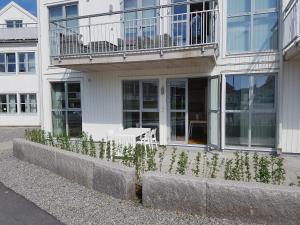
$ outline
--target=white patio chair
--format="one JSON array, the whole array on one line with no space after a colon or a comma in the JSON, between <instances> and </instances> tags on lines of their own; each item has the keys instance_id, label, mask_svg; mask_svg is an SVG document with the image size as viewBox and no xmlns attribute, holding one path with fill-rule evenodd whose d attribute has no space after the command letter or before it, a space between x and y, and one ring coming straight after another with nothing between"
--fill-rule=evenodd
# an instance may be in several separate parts
<instances>
[{"instance_id":1,"label":"white patio chair","mask_svg":"<svg viewBox=\"0 0 300 225\"><path fill-rule=\"evenodd\" d=\"M147 132L143 137L142 136L138 142L137 140L137 144L140 144L145 146L149 145L152 149L151 138L151 132Z\"/></svg>"},{"instance_id":2,"label":"white patio chair","mask_svg":"<svg viewBox=\"0 0 300 225\"><path fill-rule=\"evenodd\" d=\"M157 150L158 146L159 142L158 144L156 133L157 133L157 129L156 128L152 130L151 131L151 143L152 147L154 145L156 148Z\"/></svg>"}]
</instances>

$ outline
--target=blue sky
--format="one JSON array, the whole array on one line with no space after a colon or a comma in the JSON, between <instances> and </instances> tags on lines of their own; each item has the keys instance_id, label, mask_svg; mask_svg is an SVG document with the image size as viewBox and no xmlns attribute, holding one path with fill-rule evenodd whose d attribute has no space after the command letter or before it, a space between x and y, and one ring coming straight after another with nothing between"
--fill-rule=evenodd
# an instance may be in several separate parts
<instances>
[{"instance_id":1,"label":"blue sky","mask_svg":"<svg viewBox=\"0 0 300 225\"><path fill-rule=\"evenodd\" d=\"M36 0L14 0L17 3L30 12L35 15L36 15L36 10L37 12L36 7L37 7L36 4ZM6 5L12 1L12 0L0 0L0 9L1 9Z\"/></svg>"}]
</instances>

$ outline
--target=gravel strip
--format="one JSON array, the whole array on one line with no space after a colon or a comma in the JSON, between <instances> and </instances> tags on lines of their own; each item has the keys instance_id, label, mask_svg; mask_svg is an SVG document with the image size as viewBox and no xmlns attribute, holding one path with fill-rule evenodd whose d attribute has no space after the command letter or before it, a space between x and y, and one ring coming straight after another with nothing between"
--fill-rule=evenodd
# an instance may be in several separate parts
<instances>
[{"instance_id":1,"label":"gravel strip","mask_svg":"<svg viewBox=\"0 0 300 225\"><path fill-rule=\"evenodd\" d=\"M109 224L113 225L118 224L135 225L146 224L163 224L167 225L180 224L185 225L189 224L210 225L244 225L244 223L233 221L202 217L179 213L156 210L142 207L142 204L119 200L84 187L71 182L46 170L30 164L20 161L13 157L11 148L6 148L0 144L0 181L5 185L34 203L42 209L53 215L59 220L67 225L86 225L99 224L104 225Z\"/></svg>"}]
</instances>

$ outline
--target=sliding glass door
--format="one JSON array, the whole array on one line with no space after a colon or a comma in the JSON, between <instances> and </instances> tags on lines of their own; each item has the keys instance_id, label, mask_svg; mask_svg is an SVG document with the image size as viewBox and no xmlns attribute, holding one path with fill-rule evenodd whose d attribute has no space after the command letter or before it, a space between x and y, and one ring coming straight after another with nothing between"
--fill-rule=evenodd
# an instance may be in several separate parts
<instances>
[{"instance_id":1,"label":"sliding glass door","mask_svg":"<svg viewBox=\"0 0 300 225\"><path fill-rule=\"evenodd\" d=\"M268 147L272 148L275 147L276 125L276 103L275 99L276 87L276 76L273 74L257 74L253 75L230 75L226 76L226 137L225 142L227 146L263 147Z\"/></svg>"},{"instance_id":2,"label":"sliding glass door","mask_svg":"<svg viewBox=\"0 0 300 225\"><path fill-rule=\"evenodd\" d=\"M221 81L221 77L219 74L218 76L214 76L209 78L209 99L208 114L209 118L208 133L208 144L210 148L215 149L219 149L220 147L220 92L221 88L220 87Z\"/></svg>"},{"instance_id":3,"label":"sliding glass door","mask_svg":"<svg viewBox=\"0 0 300 225\"><path fill-rule=\"evenodd\" d=\"M55 82L51 84L52 88L51 92L52 100L52 121L53 135L57 136L60 135L66 134L72 137L79 137L82 132L82 124L81 101L81 92L80 83L74 82Z\"/></svg>"},{"instance_id":4,"label":"sliding glass door","mask_svg":"<svg viewBox=\"0 0 300 225\"><path fill-rule=\"evenodd\" d=\"M170 126L169 133L169 141L172 143L185 143L187 139L187 123L186 123L188 115L187 104L188 100L187 91L187 79L175 79L173 80L169 80L168 83L168 89L169 111L169 128Z\"/></svg>"}]
</instances>

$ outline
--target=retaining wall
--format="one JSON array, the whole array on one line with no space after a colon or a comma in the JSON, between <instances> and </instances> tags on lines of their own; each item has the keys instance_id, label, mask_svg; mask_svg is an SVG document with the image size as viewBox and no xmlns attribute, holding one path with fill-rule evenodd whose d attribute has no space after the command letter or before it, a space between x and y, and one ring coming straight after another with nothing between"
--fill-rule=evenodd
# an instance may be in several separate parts
<instances>
[{"instance_id":1,"label":"retaining wall","mask_svg":"<svg viewBox=\"0 0 300 225\"><path fill-rule=\"evenodd\" d=\"M43 145L31 142L21 139L15 139L13 145L13 155L19 159L36 165L49 170L57 174L73 181L87 187L110 195L116 198L127 200L136 200L136 178L134 169L117 165L112 163L82 155L57 149L53 147Z\"/></svg>"},{"instance_id":2,"label":"retaining wall","mask_svg":"<svg viewBox=\"0 0 300 225\"><path fill-rule=\"evenodd\" d=\"M300 218L300 188L271 185L255 183L209 180L203 180L199 178L184 176L170 175L150 172L143 175L143 203L145 206L167 210L180 211L205 216L232 219L238 219L250 223L274 224L287 225L294 225L299 224Z\"/></svg>"}]
</instances>

